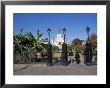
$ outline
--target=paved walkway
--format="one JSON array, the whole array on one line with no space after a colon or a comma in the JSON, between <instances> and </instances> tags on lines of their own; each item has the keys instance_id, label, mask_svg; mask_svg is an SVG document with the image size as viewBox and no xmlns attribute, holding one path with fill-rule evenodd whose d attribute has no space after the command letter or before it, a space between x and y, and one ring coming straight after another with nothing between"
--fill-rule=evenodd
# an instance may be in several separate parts
<instances>
[{"instance_id":1,"label":"paved walkway","mask_svg":"<svg viewBox=\"0 0 110 88\"><path fill-rule=\"evenodd\" d=\"M83 63L77 64L75 63L76 62L72 63L67 66L57 65L51 66L47 66L46 63L38 64L29 64L28 66L25 64L14 64L14 75L97 75L97 65L89 66L87 66L84 64Z\"/></svg>"}]
</instances>

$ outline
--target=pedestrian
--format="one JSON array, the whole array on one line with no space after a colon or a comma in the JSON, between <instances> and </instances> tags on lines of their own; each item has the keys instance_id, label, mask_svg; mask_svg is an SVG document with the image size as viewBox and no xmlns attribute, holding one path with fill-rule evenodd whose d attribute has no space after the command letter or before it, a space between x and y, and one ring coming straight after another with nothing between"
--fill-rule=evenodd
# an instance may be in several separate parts
<instances>
[{"instance_id":1,"label":"pedestrian","mask_svg":"<svg viewBox=\"0 0 110 88\"><path fill-rule=\"evenodd\" d=\"M72 49L69 53L69 62L70 60L72 64L74 58L73 57L74 53L73 55Z\"/></svg>"},{"instance_id":2,"label":"pedestrian","mask_svg":"<svg viewBox=\"0 0 110 88\"><path fill-rule=\"evenodd\" d=\"M80 62L80 56L78 52L76 50L75 57L77 64L81 63Z\"/></svg>"},{"instance_id":3,"label":"pedestrian","mask_svg":"<svg viewBox=\"0 0 110 88\"><path fill-rule=\"evenodd\" d=\"M96 52L94 62L95 65L97 65L97 50Z\"/></svg>"}]
</instances>

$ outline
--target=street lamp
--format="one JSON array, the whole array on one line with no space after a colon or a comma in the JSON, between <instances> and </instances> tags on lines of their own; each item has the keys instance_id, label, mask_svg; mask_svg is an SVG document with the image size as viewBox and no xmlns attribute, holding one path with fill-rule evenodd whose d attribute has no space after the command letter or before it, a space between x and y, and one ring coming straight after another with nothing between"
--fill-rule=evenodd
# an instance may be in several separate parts
<instances>
[{"instance_id":1,"label":"street lamp","mask_svg":"<svg viewBox=\"0 0 110 88\"><path fill-rule=\"evenodd\" d=\"M48 32L49 40L47 46L47 66L53 66L52 61L52 46L50 42L50 35L51 29L49 27L47 31Z\"/></svg>"},{"instance_id":2,"label":"street lamp","mask_svg":"<svg viewBox=\"0 0 110 88\"><path fill-rule=\"evenodd\" d=\"M86 31L87 31L88 39L85 45L86 45L84 51L85 58L84 59L84 63L89 66L93 65L92 64L92 57L93 57L91 44L89 40L89 33L90 29L89 26L87 26Z\"/></svg>"},{"instance_id":3,"label":"street lamp","mask_svg":"<svg viewBox=\"0 0 110 88\"><path fill-rule=\"evenodd\" d=\"M52 29L48 28L47 33L48 31L49 41L48 43L50 43L50 34L51 30Z\"/></svg>"},{"instance_id":4,"label":"street lamp","mask_svg":"<svg viewBox=\"0 0 110 88\"><path fill-rule=\"evenodd\" d=\"M68 58L67 45L65 42L66 34L66 28L64 28L63 31L64 37L64 41L62 45L62 58L61 62L63 66L67 66L68 64Z\"/></svg>"},{"instance_id":5,"label":"street lamp","mask_svg":"<svg viewBox=\"0 0 110 88\"><path fill-rule=\"evenodd\" d=\"M86 29L88 37L88 42L89 40L89 33L90 29L88 25Z\"/></svg>"},{"instance_id":6,"label":"street lamp","mask_svg":"<svg viewBox=\"0 0 110 88\"><path fill-rule=\"evenodd\" d=\"M65 42L66 32L66 28L63 28L64 40L64 44Z\"/></svg>"}]
</instances>

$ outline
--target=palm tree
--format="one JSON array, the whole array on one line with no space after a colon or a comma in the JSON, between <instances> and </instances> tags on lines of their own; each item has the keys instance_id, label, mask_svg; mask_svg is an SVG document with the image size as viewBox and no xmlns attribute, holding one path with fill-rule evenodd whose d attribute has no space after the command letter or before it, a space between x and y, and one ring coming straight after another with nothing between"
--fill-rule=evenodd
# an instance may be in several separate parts
<instances>
[{"instance_id":1,"label":"palm tree","mask_svg":"<svg viewBox=\"0 0 110 88\"><path fill-rule=\"evenodd\" d=\"M15 52L18 51L21 53L22 51L22 43L24 38L23 35L22 31L23 33L23 27L22 29L21 27L20 32L19 34L14 34L14 40Z\"/></svg>"},{"instance_id":2,"label":"palm tree","mask_svg":"<svg viewBox=\"0 0 110 88\"><path fill-rule=\"evenodd\" d=\"M40 33L39 30L40 29L38 29L35 36L34 44L34 48L36 48L36 51L39 52L40 52L46 48L46 44L44 44L42 40L40 40L41 37L43 33Z\"/></svg>"},{"instance_id":3,"label":"palm tree","mask_svg":"<svg viewBox=\"0 0 110 88\"><path fill-rule=\"evenodd\" d=\"M14 36L13 37L14 37L14 55L15 55L15 60L18 59L21 62L21 59L24 59L22 58L23 44L25 39L26 40L23 33L23 28L20 29L20 33L17 34L14 33ZM19 53L16 54L16 51L18 51ZM16 57L16 56L18 56ZM19 57L17 58L17 57ZM17 55L18 54L18 55Z\"/></svg>"},{"instance_id":4,"label":"palm tree","mask_svg":"<svg viewBox=\"0 0 110 88\"><path fill-rule=\"evenodd\" d=\"M21 28L20 31L20 33L16 34L14 34L14 52L15 54L17 50L22 56L22 54L24 51L29 52L29 60L30 58L30 52L34 51L32 52L36 54L33 55L36 56L37 52L41 52L41 51L46 49L46 44L40 40L40 39L42 35L42 33L39 33L39 28L37 31L35 37L33 36L31 32L23 33L23 28Z\"/></svg>"}]
</instances>

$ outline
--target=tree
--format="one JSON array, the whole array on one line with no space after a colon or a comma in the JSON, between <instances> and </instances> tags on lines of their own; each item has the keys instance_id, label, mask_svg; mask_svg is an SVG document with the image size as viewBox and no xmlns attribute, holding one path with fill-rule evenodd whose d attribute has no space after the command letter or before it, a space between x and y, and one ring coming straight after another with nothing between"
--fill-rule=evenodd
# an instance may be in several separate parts
<instances>
[{"instance_id":1,"label":"tree","mask_svg":"<svg viewBox=\"0 0 110 88\"><path fill-rule=\"evenodd\" d=\"M17 61L16 60L20 62L23 61L27 60L28 58L25 56L23 56L23 51L27 50L26 49L26 48L30 42L28 38L25 36L28 34L23 33L23 28L21 28L20 31L20 33L16 34L14 32L14 37L13 35L14 39L14 51L15 59L13 60ZM19 51L18 52L18 53L15 52Z\"/></svg>"},{"instance_id":2,"label":"tree","mask_svg":"<svg viewBox=\"0 0 110 88\"><path fill-rule=\"evenodd\" d=\"M68 44L68 51L73 51L74 48L72 44Z\"/></svg>"},{"instance_id":3,"label":"tree","mask_svg":"<svg viewBox=\"0 0 110 88\"><path fill-rule=\"evenodd\" d=\"M75 39L71 42L75 45L81 45L82 44L82 40L81 40L78 38Z\"/></svg>"},{"instance_id":4,"label":"tree","mask_svg":"<svg viewBox=\"0 0 110 88\"><path fill-rule=\"evenodd\" d=\"M24 43L24 47L26 51L31 51L34 46L34 44L33 44L35 40L35 39L31 32L28 32L24 34L24 40L25 38L23 45Z\"/></svg>"},{"instance_id":5,"label":"tree","mask_svg":"<svg viewBox=\"0 0 110 88\"><path fill-rule=\"evenodd\" d=\"M95 48L97 48L97 35L94 33L90 35L90 39L89 37L91 44L92 42L92 47Z\"/></svg>"},{"instance_id":6,"label":"tree","mask_svg":"<svg viewBox=\"0 0 110 88\"><path fill-rule=\"evenodd\" d=\"M21 58L23 58L22 56L24 52L25 54L28 53L29 58L26 58L31 60L32 58L29 57L33 56L34 57L35 56L36 57L37 52L41 52L42 50L46 49L46 44L41 41L40 38L42 35L42 33L39 33L39 30L37 31L35 37L33 36L31 32L27 32L25 33L23 32L23 28L21 28L20 31L20 33L16 34L14 32L14 37L13 35L14 39L14 53L15 55L17 50L20 54L19 56L20 58L15 58L18 60L19 59L21 62ZM31 55L31 52L35 53L33 54L35 55ZM25 56L27 56L26 54Z\"/></svg>"},{"instance_id":7,"label":"tree","mask_svg":"<svg viewBox=\"0 0 110 88\"><path fill-rule=\"evenodd\" d=\"M23 45L25 38L24 40L23 29L22 27L20 30L20 33L16 34L14 34L14 44L15 52L18 51L21 53L22 51Z\"/></svg>"},{"instance_id":8,"label":"tree","mask_svg":"<svg viewBox=\"0 0 110 88\"><path fill-rule=\"evenodd\" d=\"M59 51L59 47L54 45L52 47L53 51Z\"/></svg>"},{"instance_id":9,"label":"tree","mask_svg":"<svg viewBox=\"0 0 110 88\"><path fill-rule=\"evenodd\" d=\"M72 44L73 49L74 49L79 52L81 52L82 47L82 43L83 41L78 38L77 38L73 40L71 46Z\"/></svg>"},{"instance_id":10,"label":"tree","mask_svg":"<svg viewBox=\"0 0 110 88\"><path fill-rule=\"evenodd\" d=\"M46 43L45 45L41 39L40 41L40 39L42 35L43 34L39 32L39 28L38 31L36 33L34 43L34 49L35 47L37 52L41 52L42 50L46 49Z\"/></svg>"},{"instance_id":11,"label":"tree","mask_svg":"<svg viewBox=\"0 0 110 88\"><path fill-rule=\"evenodd\" d=\"M23 52L21 51L26 51L31 50L32 46L33 48L33 43L35 39L34 38L34 37L31 32L23 33L23 28L21 28L20 31L20 33L16 34L14 34L14 40L15 50L18 51Z\"/></svg>"}]
</instances>

